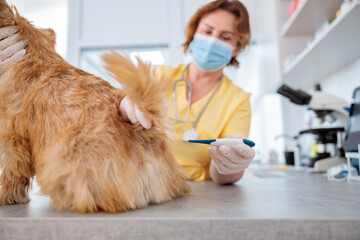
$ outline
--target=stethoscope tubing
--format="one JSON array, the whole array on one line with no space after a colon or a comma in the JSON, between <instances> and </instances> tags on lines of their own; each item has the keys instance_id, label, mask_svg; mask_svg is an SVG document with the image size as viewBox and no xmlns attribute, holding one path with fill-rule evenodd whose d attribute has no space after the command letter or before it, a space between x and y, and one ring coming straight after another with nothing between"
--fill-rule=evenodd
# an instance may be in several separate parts
<instances>
[{"instance_id":1,"label":"stethoscope tubing","mask_svg":"<svg viewBox=\"0 0 360 240\"><path fill-rule=\"evenodd\" d=\"M181 78L177 80L174 82L172 91L173 91L172 95L174 104L174 109L176 118L171 118L169 119L187 123L188 122L194 122L194 124L192 129L195 129L199 120L206 108L210 101L213 97L219 88L223 80L223 74L222 74L218 84L217 85L215 90L214 90L209 98L201 110L197 117L195 121L193 119L188 121L184 120L188 117L190 111L191 101L192 91L192 87L190 82L188 79L184 78L184 74L187 69L188 69L189 65L189 63L184 69L181 75ZM182 82L180 81L184 81L187 85L188 89L188 102L187 111L184 117L185 118L180 118L178 113L176 99L176 89L177 83Z\"/></svg>"},{"instance_id":2,"label":"stethoscope tubing","mask_svg":"<svg viewBox=\"0 0 360 240\"><path fill-rule=\"evenodd\" d=\"M185 79L182 77L174 82L172 92L173 90L172 94L174 105L174 109L176 117L177 118L171 118L169 119L176 120L182 122L194 122L194 120L190 120L188 121L184 120L188 117L190 109L190 107L191 103L189 102L188 106L187 107L187 111L184 117L182 118L179 117L176 101L176 89L177 83L182 82L180 81L185 81L186 85L187 83L188 91L188 101L192 101L191 100L192 94L192 87L190 82L188 81L190 80Z\"/></svg>"}]
</instances>

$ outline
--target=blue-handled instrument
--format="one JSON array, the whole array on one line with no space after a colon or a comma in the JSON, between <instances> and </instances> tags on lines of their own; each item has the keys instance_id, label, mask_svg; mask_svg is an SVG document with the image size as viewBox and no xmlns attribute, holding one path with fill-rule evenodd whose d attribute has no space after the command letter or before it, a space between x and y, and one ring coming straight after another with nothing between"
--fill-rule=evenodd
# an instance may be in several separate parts
<instances>
[{"instance_id":1,"label":"blue-handled instrument","mask_svg":"<svg viewBox=\"0 0 360 240\"><path fill-rule=\"evenodd\" d=\"M245 139L238 139L224 138L222 139L213 139L195 140L182 140L185 142L193 143L197 143L213 145L226 145L232 147L236 147L239 143L243 143L251 147L255 147L255 143L253 141Z\"/></svg>"}]
</instances>

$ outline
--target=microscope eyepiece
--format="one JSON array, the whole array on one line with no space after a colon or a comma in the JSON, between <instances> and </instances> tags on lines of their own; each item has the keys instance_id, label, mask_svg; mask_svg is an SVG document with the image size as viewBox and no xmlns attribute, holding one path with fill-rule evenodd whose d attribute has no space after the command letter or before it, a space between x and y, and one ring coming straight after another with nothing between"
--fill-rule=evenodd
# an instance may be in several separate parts
<instances>
[{"instance_id":1,"label":"microscope eyepiece","mask_svg":"<svg viewBox=\"0 0 360 240\"><path fill-rule=\"evenodd\" d=\"M290 101L296 104L301 105L307 105L310 101L312 96L301 90L295 90L291 88L285 84L283 84L276 92L290 99Z\"/></svg>"}]
</instances>

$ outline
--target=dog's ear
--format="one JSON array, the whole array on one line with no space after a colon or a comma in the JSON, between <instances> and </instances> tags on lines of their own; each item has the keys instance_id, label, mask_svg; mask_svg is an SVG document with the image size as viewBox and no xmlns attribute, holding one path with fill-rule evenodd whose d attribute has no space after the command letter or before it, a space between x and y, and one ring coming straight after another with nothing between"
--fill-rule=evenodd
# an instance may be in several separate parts
<instances>
[{"instance_id":1,"label":"dog's ear","mask_svg":"<svg viewBox=\"0 0 360 240\"><path fill-rule=\"evenodd\" d=\"M46 28L48 29L42 29L42 31L55 40L56 38L56 34L54 30L50 28Z\"/></svg>"},{"instance_id":2,"label":"dog's ear","mask_svg":"<svg viewBox=\"0 0 360 240\"><path fill-rule=\"evenodd\" d=\"M56 41L56 34L54 30L50 28L46 28L48 29L40 29L41 32L45 34L45 37L49 43L51 43L52 46L55 47Z\"/></svg>"},{"instance_id":3,"label":"dog's ear","mask_svg":"<svg viewBox=\"0 0 360 240\"><path fill-rule=\"evenodd\" d=\"M0 0L0 20L2 19L6 19L13 18L14 16L14 15L11 9L7 3L6 0Z\"/></svg>"}]
</instances>

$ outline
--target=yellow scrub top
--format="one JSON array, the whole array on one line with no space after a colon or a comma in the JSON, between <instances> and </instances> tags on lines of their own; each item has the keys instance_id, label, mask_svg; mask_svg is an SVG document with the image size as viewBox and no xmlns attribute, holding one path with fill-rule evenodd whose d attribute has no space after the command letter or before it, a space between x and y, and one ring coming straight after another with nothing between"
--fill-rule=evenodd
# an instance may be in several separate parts
<instances>
[{"instance_id":1,"label":"yellow scrub top","mask_svg":"<svg viewBox=\"0 0 360 240\"><path fill-rule=\"evenodd\" d=\"M237 133L247 137L249 131L251 116L251 109L249 99L250 95L240 88L234 85L230 79L224 75L223 80L217 91L202 114L196 127L196 131L198 134L198 139L211 139L224 137L228 135ZM207 150L209 145L182 142L182 137L184 132L192 128L194 124L193 122L187 123L171 120L175 129L175 133L173 139L169 139L169 145L177 161L183 168L189 180L210 180L209 168L211 160ZM175 118L174 102L172 95L173 83L180 78L183 71L186 65L182 64L177 67L163 66L156 67L155 72L160 77L169 82L166 92L166 98L168 105L168 109L167 118ZM182 81L177 83L176 90L176 101L179 118L183 118L186 114L188 103L186 89L186 83ZM190 110L187 120L196 119L205 104L215 89L216 85L207 95L192 104ZM187 77L186 71L183 77Z\"/></svg>"}]
</instances>

